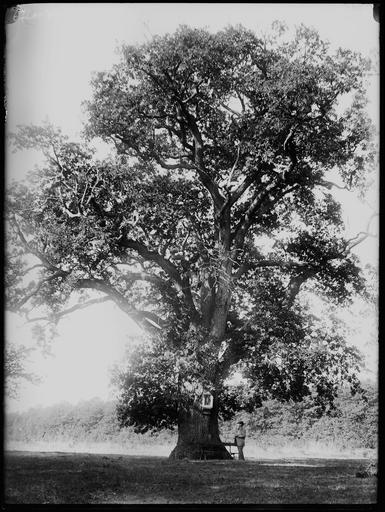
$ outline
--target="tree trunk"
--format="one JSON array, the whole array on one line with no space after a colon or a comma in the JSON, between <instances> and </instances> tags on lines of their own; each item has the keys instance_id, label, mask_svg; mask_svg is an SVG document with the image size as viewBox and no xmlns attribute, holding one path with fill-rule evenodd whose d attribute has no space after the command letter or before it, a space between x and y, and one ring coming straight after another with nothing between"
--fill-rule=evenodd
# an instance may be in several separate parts
<instances>
[{"instance_id":1,"label":"tree trunk","mask_svg":"<svg viewBox=\"0 0 385 512\"><path fill-rule=\"evenodd\" d=\"M195 460L218 459L230 459L231 457L229 453L221 441L219 436L218 419L218 412L217 407L207 411L202 411L197 407L193 407L189 411L182 414L178 426L178 439L177 444L170 455L170 459L186 459Z\"/></svg>"},{"instance_id":2,"label":"tree trunk","mask_svg":"<svg viewBox=\"0 0 385 512\"><path fill-rule=\"evenodd\" d=\"M191 460L218 459L232 459L230 454L220 439L218 423L218 403L215 397L212 409L202 410L198 404L194 404L189 411L185 411L180 414L178 425L178 440L176 446L170 455L170 459L182 459L186 458ZM218 286L213 298L212 289L213 283L207 282L207 286L202 285L202 311L204 319L204 325L210 325L210 336L218 351L226 329L226 322L231 296L231 275L232 263L226 248L220 248L223 259ZM212 384L216 387L218 376L216 370L212 376Z\"/></svg>"}]
</instances>

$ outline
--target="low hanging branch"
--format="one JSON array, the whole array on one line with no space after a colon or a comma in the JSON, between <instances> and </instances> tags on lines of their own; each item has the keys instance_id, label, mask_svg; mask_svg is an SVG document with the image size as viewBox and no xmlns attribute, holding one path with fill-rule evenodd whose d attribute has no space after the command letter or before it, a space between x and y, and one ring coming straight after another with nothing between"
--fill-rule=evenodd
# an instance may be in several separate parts
<instances>
[{"instance_id":1,"label":"low hanging branch","mask_svg":"<svg viewBox=\"0 0 385 512\"><path fill-rule=\"evenodd\" d=\"M150 311L139 310L129 303L125 297L121 293L108 283L106 281L99 279L90 279L86 278L84 279L79 279L75 286L78 288L93 289L101 292L105 294L126 314L140 325L146 327L153 327L155 326L159 329L166 325L166 322L156 314Z\"/></svg>"},{"instance_id":2,"label":"low hanging branch","mask_svg":"<svg viewBox=\"0 0 385 512\"><path fill-rule=\"evenodd\" d=\"M104 303L113 300L109 297L102 297L100 298L92 299L83 303L79 303L69 308L52 314L48 316L29 318L27 314L27 323L30 323L42 321L53 321L51 320L57 321L61 318L74 312L78 310L81 310L97 304Z\"/></svg>"}]
</instances>

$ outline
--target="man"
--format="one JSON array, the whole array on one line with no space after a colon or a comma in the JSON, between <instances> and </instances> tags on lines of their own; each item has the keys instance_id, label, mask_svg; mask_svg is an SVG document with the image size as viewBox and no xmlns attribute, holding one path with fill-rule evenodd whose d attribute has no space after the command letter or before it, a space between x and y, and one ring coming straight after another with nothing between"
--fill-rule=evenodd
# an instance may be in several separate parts
<instances>
[{"instance_id":1,"label":"man","mask_svg":"<svg viewBox=\"0 0 385 512\"><path fill-rule=\"evenodd\" d=\"M241 460L245 460L243 452L243 448L245 445L246 430L244 426L244 422L240 420L237 424L237 429L235 435L235 443L238 449L238 459Z\"/></svg>"}]
</instances>

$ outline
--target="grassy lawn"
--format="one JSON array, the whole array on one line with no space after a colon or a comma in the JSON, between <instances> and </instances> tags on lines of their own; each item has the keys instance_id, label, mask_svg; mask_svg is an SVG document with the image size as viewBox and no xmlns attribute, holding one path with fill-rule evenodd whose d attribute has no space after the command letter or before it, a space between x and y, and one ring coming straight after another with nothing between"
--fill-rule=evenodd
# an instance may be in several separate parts
<instances>
[{"instance_id":1,"label":"grassy lawn","mask_svg":"<svg viewBox=\"0 0 385 512\"><path fill-rule=\"evenodd\" d=\"M281 504L316 503L351 504L376 503L377 477L361 479L354 476L365 460L318 459L250 460L245 462L235 461L170 461L166 458L160 457L49 452L6 452L5 457L5 489L6 503L102 504L119 503L135 504L156 503L222 503Z\"/></svg>"}]
</instances>

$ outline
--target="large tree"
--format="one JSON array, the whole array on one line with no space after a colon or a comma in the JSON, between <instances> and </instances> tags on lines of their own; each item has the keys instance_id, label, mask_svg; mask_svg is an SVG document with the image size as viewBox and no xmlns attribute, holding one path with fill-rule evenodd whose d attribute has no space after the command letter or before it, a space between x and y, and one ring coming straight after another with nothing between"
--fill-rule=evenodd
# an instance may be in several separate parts
<instances>
[{"instance_id":1,"label":"large tree","mask_svg":"<svg viewBox=\"0 0 385 512\"><path fill-rule=\"evenodd\" d=\"M365 113L364 76L370 64L354 52L339 49L333 55L315 32L300 26L291 42L280 39L281 27L270 37L260 38L242 27L228 28L214 35L205 30L182 27L174 34L156 38L141 46L123 46L121 63L93 77L93 99L86 103L89 118L85 133L86 139L101 138L115 148L107 158L99 161L86 143L73 143L52 127L23 126L13 137L16 148L42 148L47 163L31 174L28 184L13 184L8 193L7 217L9 226L7 279L9 308L29 314L31 308L46 306L49 320L55 322L73 310L107 300L112 302L150 333L150 339L132 357L129 367L120 376L121 393L119 411L122 424L135 424L138 430L178 426L179 438L171 457L228 457L219 437L218 414L227 417L240 409L251 410L268 396L298 400L310 394L324 408L333 399L338 381L347 379L356 387L357 352L347 346L339 329L329 329L317 320L301 298L309 290L334 303L343 303L364 290L364 281L352 247L366 235L350 240L345 238L340 206L333 198L332 187L363 187L374 161L370 122ZM226 381L237 370L244 378L242 386L230 386ZM213 407L202 411L202 394L211 392ZM330 174L337 175L338 183L331 182ZM41 313L29 320L44 320Z\"/></svg>"}]
</instances>

